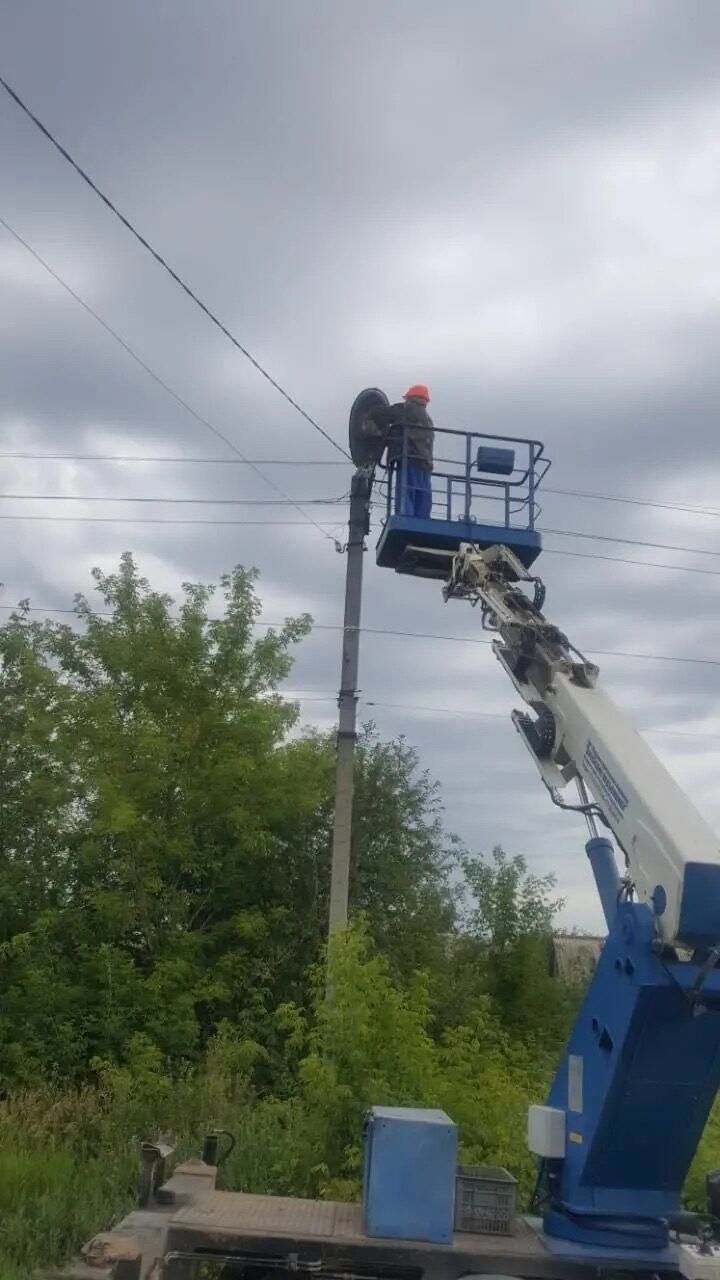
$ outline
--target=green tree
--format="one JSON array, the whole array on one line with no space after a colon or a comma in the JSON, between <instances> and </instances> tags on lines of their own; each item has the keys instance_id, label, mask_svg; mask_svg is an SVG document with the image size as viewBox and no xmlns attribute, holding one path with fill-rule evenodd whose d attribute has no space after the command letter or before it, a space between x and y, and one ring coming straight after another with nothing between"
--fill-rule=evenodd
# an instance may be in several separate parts
<instances>
[{"instance_id":1,"label":"green tree","mask_svg":"<svg viewBox=\"0 0 720 1280\"><path fill-rule=\"evenodd\" d=\"M83 596L75 600L80 629L51 622L32 624L22 609L0 632L2 720L0 751L7 787L9 820L2 822L0 940L6 994L1 1021L5 1073L40 1069L77 1070L95 1056L121 1056L134 1034L142 1031L175 1061L191 1052L228 1015L256 1035L268 1011L293 909L285 888L287 829L320 803L324 779L304 771L298 787L282 746L298 710L277 693L290 668L289 648L308 630L309 619L297 619L255 640L252 627L260 609L252 574L238 569L222 580L223 617L210 618L211 589L186 585L177 617L169 597L153 592L126 555L116 575L94 574L105 609L96 613Z\"/></svg>"},{"instance_id":2,"label":"green tree","mask_svg":"<svg viewBox=\"0 0 720 1280\"><path fill-rule=\"evenodd\" d=\"M548 1080L547 1056L531 1052L506 1031L487 996L479 1000L467 1025L446 1030L439 1038L433 1035L429 976L420 970L403 986L393 979L386 958L378 952L364 927L356 925L332 937L328 959L333 980L326 996L324 966L314 970L313 1024L306 1038L308 1053L301 1059L299 1098L303 1105L305 1142L297 1147L302 1166L290 1174L291 1185L302 1187L302 1171L314 1171L310 1190L341 1198L357 1194L361 1160L361 1137L365 1112L372 1104L443 1108L458 1125L462 1159L468 1163L506 1163L520 1174L524 1189L529 1189L534 1165L526 1146L527 1105L544 1097Z\"/></svg>"},{"instance_id":3,"label":"green tree","mask_svg":"<svg viewBox=\"0 0 720 1280\"><path fill-rule=\"evenodd\" d=\"M287 1064L273 1013L278 1004L308 1002L307 972L326 937L334 770L334 736L311 734L289 740L298 708L279 693L291 664L290 649L309 629L305 617L256 638L253 624L260 610L253 574L238 568L221 581L221 610L212 609L212 588L186 584L180 604L151 589L128 554L115 575L95 572L100 608L77 596L75 624L35 623L22 606L0 631L0 761L4 783L0 854L0 963L5 997L0 1015L0 1071L8 1077L80 1073L91 1060L123 1061L141 1034L174 1064L194 1055L225 1018L254 1046L257 1082L276 1085ZM455 913L449 879L455 850L441 827L437 790L402 739L385 744L370 725L359 739L351 909L362 914L395 973L408 977L417 966L431 967L444 950Z\"/></svg>"},{"instance_id":4,"label":"green tree","mask_svg":"<svg viewBox=\"0 0 720 1280\"><path fill-rule=\"evenodd\" d=\"M373 723L364 726L357 742L350 893L350 915L363 918L378 948L384 953L395 976L409 978L417 967L432 970L445 954L455 919L457 889L453 888L452 875L457 865L459 843L443 829L438 787L420 767L417 754L402 737L382 742ZM313 811L300 814L293 830L288 831L287 868L301 921L293 955L302 970L314 963L326 935L332 830L335 753L335 734L308 733L288 746L286 758L297 779L306 774L323 779L323 798Z\"/></svg>"},{"instance_id":5,"label":"green tree","mask_svg":"<svg viewBox=\"0 0 720 1280\"><path fill-rule=\"evenodd\" d=\"M365 918L378 949L387 957L395 974L408 977L419 968L432 972L442 961L455 920L457 891L452 888L452 873L457 867L460 843L444 831L438 784L420 766L417 751L402 738L381 742L373 724L366 727L358 744L351 886L351 909Z\"/></svg>"},{"instance_id":6,"label":"green tree","mask_svg":"<svg viewBox=\"0 0 720 1280\"><path fill-rule=\"evenodd\" d=\"M495 847L490 858L464 856L462 862L469 901L463 921L463 933L455 945L455 965L477 976L465 985L465 1004L471 1006L481 992L488 993L505 1028L522 1038L532 1037L558 1048L567 1029L571 999L549 974L549 950L556 914L564 905L563 899L554 896L555 881L554 875L536 876L529 871L526 860L520 855L509 856L499 847Z\"/></svg>"}]
</instances>

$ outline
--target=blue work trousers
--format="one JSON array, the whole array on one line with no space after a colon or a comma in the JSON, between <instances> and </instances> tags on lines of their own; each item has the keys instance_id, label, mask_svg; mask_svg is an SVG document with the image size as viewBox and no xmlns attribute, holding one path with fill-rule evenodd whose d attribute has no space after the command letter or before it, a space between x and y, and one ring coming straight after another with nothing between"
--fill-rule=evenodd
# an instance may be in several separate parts
<instances>
[{"instance_id":1,"label":"blue work trousers","mask_svg":"<svg viewBox=\"0 0 720 1280\"><path fill-rule=\"evenodd\" d=\"M432 504L431 475L428 471L401 461L396 467L395 486L395 510L397 515L425 518L430 516Z\"/></svg>"}]
</instances>

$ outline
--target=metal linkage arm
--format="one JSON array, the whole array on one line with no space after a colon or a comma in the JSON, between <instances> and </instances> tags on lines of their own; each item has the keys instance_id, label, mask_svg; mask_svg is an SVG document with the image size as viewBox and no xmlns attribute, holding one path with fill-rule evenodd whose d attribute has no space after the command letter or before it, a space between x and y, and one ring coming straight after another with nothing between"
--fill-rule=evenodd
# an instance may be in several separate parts
<instances>
[{"instance_id":1,"label":"metal linkage arm","mask_svg":"<svg viewBox=\"0 0 720 1280\"><path fill-rule=\"evenodd\" d=\"M555 801L567 783L580 779L594 800L591 810L611 828L623 852L639 900L652 908L661 940L701 948L720 944L720 841L646 743L598 684L599 668L576 650L561 630L543 615L544 589L506 546L480 551L465 543L456 555L444 598L463 598L482 607L484 628L496 633L493 650L533 715L515 711L512 718ZM532 585L532 599L520 586Z\"/></svg>"}]
</instances>

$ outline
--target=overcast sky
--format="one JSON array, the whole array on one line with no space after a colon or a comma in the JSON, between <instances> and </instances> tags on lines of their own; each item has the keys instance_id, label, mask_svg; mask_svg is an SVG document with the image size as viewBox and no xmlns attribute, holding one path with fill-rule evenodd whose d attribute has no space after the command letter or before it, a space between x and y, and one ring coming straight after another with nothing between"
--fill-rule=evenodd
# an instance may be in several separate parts
<instances>
[{"instance_id":1,"label":"overcast sky","mask_svg":"<svg viewBox=\"0 0 720 1280\"><path fill-rule=\"evenodd\" d=\"M555 464L547 482L555 488L720 509L720 448L717 419L720 378L720 7L712 0L174 0L25 0L0 6L0 72L243 343L332 435L344 443L349 405L362 386L379 385L394 399L414 380L429 383L437 425L542 438ZM206 319L129 235L4 93L0 97L0 214L186 402L251 457L287 460L265 471L291 497L336 497L347 492L351 472L340 457ZM487 647L367 634L362 640L361 685L365 700L441 710L362 708L385 735L405 733L443 788L448 824L476 851L499 843L559 878L569 924L600 927L580 819L554 812L508 719L516 698ZM344 561L327 538L292 508L10 501L2 497L1 601L60 607L130 548L154 586L174 592L184 579L212 581L237 563L258 566L266 619L308 609L321 624L342 619ZM133 361L0 225L0 450L232 458L230 451ZM541 523L546 528L700 549L700 555L548 533L542 566L550 614L580 647L720 660L720 516L547 493ZM720 827L720 666L603 656L602 678L706 816ZM244 466L0 461L1 493L264 499L278 496L263 478ZM438 585L380 571L367 555L364 615L367 626L478 637L480 617L463 604L443 605ZM318 630L301 647L288 688L306 694L304 721L331 726L339 671L339 635ZM258 520L262 525L121 524L147 518ZM105 516L105 523L11 519L42 515ZM311 508L315 520L342 523L342 509ZM627 557L661 569L584 557Z\"/></svg>"}]
</instances>

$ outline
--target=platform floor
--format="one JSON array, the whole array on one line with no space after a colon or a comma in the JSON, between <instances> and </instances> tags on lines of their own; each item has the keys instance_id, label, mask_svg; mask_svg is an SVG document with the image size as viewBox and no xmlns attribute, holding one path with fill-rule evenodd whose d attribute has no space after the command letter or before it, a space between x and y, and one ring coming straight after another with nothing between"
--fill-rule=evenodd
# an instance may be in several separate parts
<instances>
[{"instance_id":1,"label":"platform floor","mask_svg":"<svg viewBox=\"0 0 720 1280\"><path fill-rule=\"evenodd\" d=\"M532 1224L520 1218L514 1236L479 1235L457 1232L451 1245L372 1238L363 1235L360 1205L208 1190L174 1213L168 1225L168 1248L186 1252L220 1252L261 1255L280 1260L293 1254L328 1273L374 1271L379 1273L422 1276L429 1280L455 1280L462 1276L489 1274L556 1280L584 1280L608 1264L608 1257L596 1261L586 1256L559 1256L548 1248ZM629 1264L616 1256L611 1261L620 1271ZM632 1259L641 1271L645 1269L640 1259Z\"/></svg>"},{"instance_id":2,"label":"platform floor","mask_svg":"<svg viewBox=\"0 0 720 1280\"><path fill-rule=\"evenodd\" d=\"M445 580L451 567L453 558L461 544L470 542L482 549L496 545L506 545L527 568L531 566L540 554L542 546L541 535L534 530L496 525L487 525L474 521L450 521L434 518L423 519L392 514L385 519L376 548L376 559L379 566L393 568L399 573Z\"/></svg>"}]
</instances>

